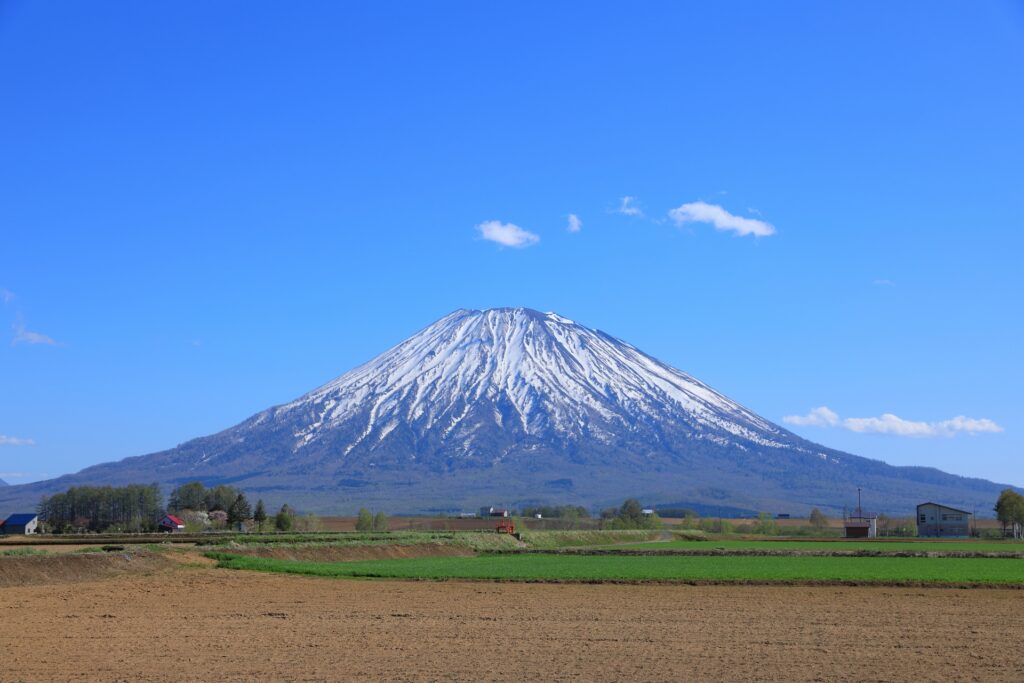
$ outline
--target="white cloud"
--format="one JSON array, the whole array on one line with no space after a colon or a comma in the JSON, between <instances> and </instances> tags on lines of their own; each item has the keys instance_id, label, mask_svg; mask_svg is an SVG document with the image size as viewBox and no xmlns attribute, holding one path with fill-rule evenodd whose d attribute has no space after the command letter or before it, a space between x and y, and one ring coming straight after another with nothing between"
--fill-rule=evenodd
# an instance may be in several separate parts
<instances>
[{"instance_id":1,"label":"white cloud","mask_svg":"<svg viewBox=\"0 0 1024 683\"><path fill-rule=\"evenodd\" d=\"M34 440L0 435L0 446L6 445L11 446L31 446L35 445Z\"/></svg>"},{"instance_id":2,"label":"white cloud","mask_svg":"<svg viewBox=\"0 0 1024 683\"><path fill-rule=\"evenodd\" d=\"M825 406L812 409L807 415L790 415L783 418L784 423L800 426L838 427L859 433L875 433L918 438L943 437L952 437L959 433L964 433L972 435L980 433L998 433L1005 430L991 419L959 416L946 420L934 422L913 421L904 419L888 412L877 417L851 418L841 419L836 413Z\"/></svg>"},{"instance_id":3,"label":"white cloud","mask_svg":"<svg viewBox=\"0 0 1024 683\"><path fill-rule=\"evenodd\" d=\"M887 412L879 417L857 418L848 418L842 421L842 426L846 429L860 433L878 433L912 437L929 437L937 435L935 427L930 423L906 420Z\"/></svg>"},{"instance_id":4,"label":"white cloud","mask_svg":"<svg viewBox=\"0 0 1024 683\"><path fill-rule=\"evenodd\" d=\"M480 232L483 239L495 242L504 246L519 248L531 246L540 241L539 236L523 229L514 224L492 220L480 224L476 226Z\"/></svg>"},{"instance_id":5,"label":"white cloud","mask_svg":"<svg viewBox=\"0 0 1024 683\"><path fill-rule=\"evenodd\" d=\"M750 235L761 237L773 235L776 231L772 225L764 221L733 215L720 206L699 201L685 204L669 211L669 217L678 226L691 222L708 223L721 231L731 231L741 236Z\"/></svg>"},{"instance_id":6,"label":"white cloud","mask_svg":"<svg viewBox=\"0 0 1024 683\"><path fill-rule=\"evenodd\" d=\"M12 302L16 298L13 292L4 288L0 288L0 299L4 304L8 304Z\"/></svg>"},{"instance_id":7,"label":"white cloud","mask_svg":"<svg viewBox=\"0 0 1024 683\"><path fill-rule=\"evenodd\" d=\"M567 230L572 233L576 233L580 231L583 224L580 218L575 214L569 214L568 221Z\"/></svg>"},{"instance_id":8,"label":"white cloud","mask_svg":"<svg viewBox=\"0 0 1024 683\"><path fill-rule=\"evenodd\" d=\"M824 427L837 425L839 421L839 417L835 412L824 406L812 409L807 415L802 416L794 415L784 417L782 420L788 424L792 424L800 426L815 426Z\"/></svg>"},{"instance_id":9,"label":"white cloud","mask_svg":"<svg viewBox=\"0 0 1024 683\"><path fill-rule=\"evenodd\" d=\"M23 322L19 318L12 326L15 333L14 337L12 341L12 346L20 344L43 345L57 345L56 341L47 335L32 331L27 329Z\"/></svg>"},{"instance_id":10,"label":"white cloud","mask_svg":"<svg viewBox=\"0 0 1024 683\"><path fill-rule=\"evenodd\" d=\"M638 207L634 205L636 197L632 196L623 196L620 201L620 205L616 212L628 216L644 216L643 211Z\"/></svg>"}]
</instances>

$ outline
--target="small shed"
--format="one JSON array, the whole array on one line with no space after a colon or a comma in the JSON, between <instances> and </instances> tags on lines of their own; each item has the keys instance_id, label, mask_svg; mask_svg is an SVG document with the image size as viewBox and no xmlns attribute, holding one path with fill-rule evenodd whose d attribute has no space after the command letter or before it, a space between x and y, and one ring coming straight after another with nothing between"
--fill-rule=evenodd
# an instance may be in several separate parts
<instances>
[{"instance_id":1,"label":"small shed","mask_svg":"<svg viewBox=\"0 0 1024 683\"><path fill-rule=\"evenodd\" d=\"M971 512L932 502L927 502L917 505L917 523L918 537L966 537L970 535L970 526Z\"/></svg>"},{"instance_id":2,"label":"small shed","mask_svg":"<svg viewBox=\"0 0 1024 683\"><path fill-rule=\"evenodd\" d=\"M859 509L855 513L844 517L845 538L875 538L877 535L877 515L871 513L867 513Z\"/></svg>"},{"instance_id":3,"label":"small shed","mask_svg":"<svg viewBox=\"0 0 1024 683\"><path fill-rule=\"evenodd\" d=\"M33 534L38 533L38 529L39 519L37 514L31 513L17 513L8 517L0 526L0 533L7 534Z\"/></svg>"},{"instance_id":4,"label":"small shed","mask_svg":"<svg viewBox=\"0 0 1024 683\"><path fill-rule=\"evenodd\" d=\"M170 514L168 514L159 520L158 525L158 529L162 532L171 533L185 530L185 522L177 516Z\"/></svg>"}]
</instances>

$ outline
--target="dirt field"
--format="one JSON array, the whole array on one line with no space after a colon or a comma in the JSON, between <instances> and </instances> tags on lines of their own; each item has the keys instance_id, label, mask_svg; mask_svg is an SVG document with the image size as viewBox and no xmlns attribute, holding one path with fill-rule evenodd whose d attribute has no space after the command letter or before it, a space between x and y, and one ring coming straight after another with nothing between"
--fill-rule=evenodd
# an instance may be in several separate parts
<instances>
[{"instance_id":1,"label":"dirt field","mask_svg":"<svg viewBox=\"0 0 1024 683\"><path fill-rule=\"evenodd\" d=\"M198 566L198 556L183 557L187 565L92 581L0 588L0 679L7 681L199 681L443 680L654 681L707 680L866 681L1020 681L1024 675L1024 653L1017 642L1024 629L1024 590L563 585L349 581L229 571Z\"/></svg>"},{"instance_id":2,"label":"dirt field","mask_svg":"<svg viewBox=\"0 0 1024 683\"><path fill-rule=\"evenodd\" d=\"M106 553L70 554L66 553L52 556L0 557L0 606L4 591L14 587L34 585L57 585L125 575L135 576L162 570L167 571L177 567L178 563L166 555L157 553ZM4 681L2 669L0 670L0 681Z\"/></svg>"},{"instance_id":3,"label":"dirt field","mask_svg":"<svg viewBox=\"0 0 1024 683\"><path fill-rule=\"evenodd\" d=\"M389 545L305 547L299 546L283 547L271 545L261 547L230 550L234 554L292 560L304 560L320 562L333 562L390 559L404 559L418 557L447 556L460 556L467 557L475 554L472 549L434 544L412 544L410 545Z\"/></svg>"}]
</instances>

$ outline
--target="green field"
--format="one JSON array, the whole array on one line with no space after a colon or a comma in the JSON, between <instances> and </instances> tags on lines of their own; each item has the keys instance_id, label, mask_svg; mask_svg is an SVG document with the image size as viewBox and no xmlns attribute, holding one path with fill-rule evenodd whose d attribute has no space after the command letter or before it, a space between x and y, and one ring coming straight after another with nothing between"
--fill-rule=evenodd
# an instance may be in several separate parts
<instances>
[{"instance_id":1,"label":"green field","mask_svg":"<svg viewBox=\"0 0 1024 683\"><path fill-rule=\"evenodd\" d=\"M1024 561L1013 559L847 557L800 556L796 557L593 556L533 554L527 555L484 555L473 557L436 557L413 559L324 563L237 556L223 553L210 553L226 568L323 576L419 579L457 579L523 581L563 581L586 582L612 581L815 582L970 584L1024 584Z\"/></svg>"},{"instance_id":2,"label":"green field","mask_svg":"<svg viewBox=\"0 0 1024 683\"><path fill-rule=\"evenodd\" d=\"M852 551L865 550L887 552L912 551L917 552L944 551L991 552L1024 552L1024 543L1009 541L916 541L912 540L898 541L877 541L817 540L810 541L796 540L736 540L731 539L700 541L680 540L626 544L616 547L627 549L685 549L706 550L718 548L731 549L800 550Z\"/></svg>"}]
</instances>

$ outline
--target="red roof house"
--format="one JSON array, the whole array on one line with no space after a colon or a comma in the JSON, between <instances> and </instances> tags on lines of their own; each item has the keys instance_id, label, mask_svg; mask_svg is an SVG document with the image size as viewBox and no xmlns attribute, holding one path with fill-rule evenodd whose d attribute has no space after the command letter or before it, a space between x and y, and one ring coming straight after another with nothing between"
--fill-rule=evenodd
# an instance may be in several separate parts
<instances>
[{"instance_id":1,"label":"red roof house","mask_svg":"<svg viewBox=\"0 0 1024 683\"><path fill-rule=\"evenodd\" d=\"M159 520L158 525L159 531L164 532L170 532L183 531L185 528L185 521L174 515L168 514Z\"/></svg>"}]
</instances>

